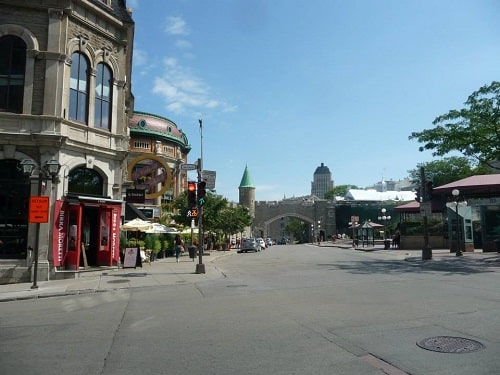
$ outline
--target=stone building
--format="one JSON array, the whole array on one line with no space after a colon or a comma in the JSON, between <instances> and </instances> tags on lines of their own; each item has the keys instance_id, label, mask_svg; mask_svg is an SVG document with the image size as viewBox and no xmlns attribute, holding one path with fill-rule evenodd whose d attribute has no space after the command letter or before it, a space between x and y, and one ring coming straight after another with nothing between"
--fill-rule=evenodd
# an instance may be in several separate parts
<instances>
[{"instance_id":1,"label":"stone building","mask_svg":"<svg viewBox=\"0 0 500 375\"><path fill-rule=\"evenodd\" d=\"M325 194L329 191L333 189L334 185L332 178L332 175L328 167L321 163L320 167L317 167L313 175L313 180L311 183L311 195L315 196L321 199L324 199Z\"/></svg>"},{"instance_id":2,"label":"stone building","mask_svg":"<svg viewBox=\"0 0 500 375\"><path fill-rule=\"evenodd\" d=\"M181 170L181 165L187 163L187 157L191 147L185 134L175 123L168 119L160 116L141 112L135 112L129 122L130 136L128 162L128 174L131 184L130 188L144 192L141 202L131 203L139 210L144 214L144 219L154 219L160 216L162 203L171 201L176 198L179 194L187 189L187 171ZM126 214L125 219L133 219Z\"/></svg>"},{"instance_id":3,"label":"stone building","mask_svg":"<svg viewBox=\"0 0 500 375\"><path fill-rule=\"evenodd\" d=\"M134 28L134 23L124 0L46 0L42 1L0 0L0 156L0 206L0 283L53 279L66 273L62 271L79 269L80 265L115 265L119 259L119 230L122 205L122 188L127 179L127 157L129 141L129 114L133 114L133 97L131 91L131 70ZM27 204L40 195L45 203L48 196L48 208L44 215L33 215ZM47 161L62 166L53 179L44 171ZM35 170L29 178L18 169L25 162L34 164ZM36 258L38 262L37 275L33 271Z\"/></svg>"}]
</instances>

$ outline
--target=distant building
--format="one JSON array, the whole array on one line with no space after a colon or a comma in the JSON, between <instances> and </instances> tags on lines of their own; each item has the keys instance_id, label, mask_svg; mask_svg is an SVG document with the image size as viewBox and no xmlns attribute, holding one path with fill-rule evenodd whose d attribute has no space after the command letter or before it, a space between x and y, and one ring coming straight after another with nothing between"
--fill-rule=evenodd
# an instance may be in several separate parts
<instances>
[{"instance_id":1,"label":"distant building","mask_svg":"<svg viewBox=\"0 0 500 375\"><path fill-rule=\"evenodd\" d=\"M396 181L391 179L387 181L383 179L379 181L373 185L366 188L367 189L373 189L380 192L390 191L413 190L415 187L413 182L407 178Z\"/></svg>"},{"instance_id":2,"label":"distant building","mask_svg":"<svg viewBox=\"0 0 500 375\"><path fill-rule=\"evenodd\" d=\"M370 202L398 201L404 202L411 201L415 199L415 191L394 191L390 190L382 191L378 191L374 189L350 189L344 198L345 201Z\"/></svg>"},{"instance_id":3,"label":"distant building","mask_svg":"<svg viewBox=\"0 0 500 375\"><path fill-rule=\"evenodd\" d=\"M318 167L316 169L313 176L313 180L311 183L311 195L316 196L321 199L324 199L325 195L328 191L332 190L334 186L331 173L328 167L321 163L322 164Z\"/></svg>"},{"instance_id":4,"label":"distant building","mask_svg":"<svg viewBox=\"0 0 500 375\"><path fill-rule=\"evenodd\" d=\"M131 184L131 188L144 191L144 198L143 202L127 203L125 215L125 220L130 220L139 217L147 220L161 217L161 203L169 202L176 198L179 194L187 189L187 172L181 169L181 165L187 163L188 154L191 149L186 134L171 120L158 115L135 111L130 118L128 125L130 133L128 161L128 180ZM134 207L141 211L144 216L138 215Z\"/></svg>"}]
</instances>

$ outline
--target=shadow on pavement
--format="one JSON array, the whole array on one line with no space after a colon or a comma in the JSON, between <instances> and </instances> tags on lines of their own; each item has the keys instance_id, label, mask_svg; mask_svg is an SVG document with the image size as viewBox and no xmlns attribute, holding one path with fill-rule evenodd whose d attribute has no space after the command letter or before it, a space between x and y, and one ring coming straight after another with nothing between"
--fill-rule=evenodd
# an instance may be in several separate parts
<instances>
[{"instance_id":1,"label":"shadow on pavement","mask_svg":"<svg viewBox=\"0 0 500 375\"><path fill-rule=\"evenodd\" d=\"M465 257L448 257L444 259L423 261L419 258L408 258L404 260L353 261L349 261L325 264L319 264L319 266L328 267L332 270L342 270L350 272L354 274L392 274L415 273L442 273L443 276L476 274L481 273L498 272L500 269L500 258L494 256L485 258L463 256Z\"/></svg>"}]
</instances>

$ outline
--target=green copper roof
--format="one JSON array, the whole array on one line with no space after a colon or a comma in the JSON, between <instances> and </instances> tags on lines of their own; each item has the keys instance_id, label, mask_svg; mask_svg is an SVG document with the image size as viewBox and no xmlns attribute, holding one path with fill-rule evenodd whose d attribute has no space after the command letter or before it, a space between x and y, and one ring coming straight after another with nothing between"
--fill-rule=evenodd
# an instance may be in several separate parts
<instances>
[{"instance_id":1,"label":"green copper roof","mask_svg":"<svg viewBox=\"0 0 500 375\"><path fill-rule=\"evenodd\" d=\"M255 188L254 184L248 170L248 167L246 166L244 171L243 176L241 180L239 188Z\"/></svg>"}]
</instances>

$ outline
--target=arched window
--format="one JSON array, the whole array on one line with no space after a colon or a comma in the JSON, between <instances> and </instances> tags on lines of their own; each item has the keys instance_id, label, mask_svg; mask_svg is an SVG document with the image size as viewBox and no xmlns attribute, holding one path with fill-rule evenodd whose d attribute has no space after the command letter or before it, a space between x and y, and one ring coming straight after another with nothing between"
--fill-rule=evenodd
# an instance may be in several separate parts
<instances>
[{"instance_id":1,"label":"arched window","mask_svg":"<svg viewBox=\"0 0 500 375\"><path fill-rule=\"evenodd\" d=\"M103 178L99 173L92 169L88 169L84 167L78 167L72 170L71 170L68 176L68 192L81 194L88 195L103 196Z\"/></svg>"},{"instance_id":2,"label":"arched window","mask_svg":"<svg viewBox=\"0 0 500 375\"><path fill-rule=\"evenodd\" d=\"M111 130L111 119L112 97L112 74L110 68L102 62L97 65L97 70L95 100L95 127Z\"/></svg>"},{"instance_id":3,"label":"arched window","mask_svg":"<svg viewBox=\"0 0 500 375\"><path fill-rule=\"evenodd\" d=\"M26 45L23 40L15 36L8 35L0 38L0 111L7 112L21 113L23 108L24 84L26 61Z\"/></svg>"},{"instance_id":4,"label":"arched window","mask_svg":"<svg viewBox=\"0 0 500 375\"><path fill-rule=\"evenodd\" d=\"M72 54L72 59L70 83L70 94L69 117L72 120L87 123L88 119L88 103L89 81L89 64L87 58L82 54L77 52Z\"/></svg>"}]
</instances>

